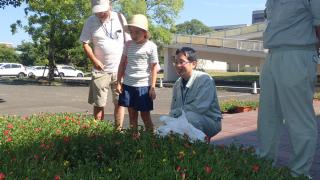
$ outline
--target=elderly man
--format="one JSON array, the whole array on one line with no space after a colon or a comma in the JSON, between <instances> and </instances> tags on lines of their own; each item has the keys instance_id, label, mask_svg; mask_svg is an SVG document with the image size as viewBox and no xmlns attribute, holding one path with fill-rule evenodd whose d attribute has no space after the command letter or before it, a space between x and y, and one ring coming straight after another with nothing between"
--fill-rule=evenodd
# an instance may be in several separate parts
<instances>
[{"instance_id":1,"label":"elderly man","mask_svg":"<svg viewBox=\"0 0 320 180\"><path fill-rule=\"evenodd\" d=\"M125 33L123 27L127 22L123 15L112 11L111 9L109 0L92 0L92 9L93 15L88 18L83 28L80 39L82 41L84 50L87 55L93 64L92 79L89 92L88 104L89 103L94 105L93 112L95 119L104 120L104 106L106 106L108 90L112 91L114 110L115 127L118 131L122 128L124 113L124 108L119 106L118 105L118 95L115 90L116 88L116 77L125 41L130 39L129 35ZM90 42L93 46L93 49L90 45Z\"/></svg>"},{"instance_id":2,"label":"elderly man","mask_svg":"<svg viewBox=\"0 0 320 180\"><path fill-rule=\"evenodd\" d=\"M305 176L310 177L309 172L316 149L317 139L317 124L313 106L313 97L316 78L316 73L318 61L317 46L319 42L320 22L320 0L267 0L266 7L267 27L264 33L264 47L269 50L260 78L261 91L258 118L258 132L259 148L257 153L262 157L268 158L276 160L280 129L283 125L288 129L290 141L293 148L293 153L289 163L289 167L293 176Z\"/></svg>"}]
</instances>

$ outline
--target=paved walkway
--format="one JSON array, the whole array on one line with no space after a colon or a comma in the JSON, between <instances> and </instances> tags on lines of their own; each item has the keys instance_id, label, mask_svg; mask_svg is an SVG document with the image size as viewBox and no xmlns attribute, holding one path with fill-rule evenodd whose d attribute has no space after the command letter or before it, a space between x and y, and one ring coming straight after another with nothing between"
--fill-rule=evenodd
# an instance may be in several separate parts
<instances>
[{"instance_id":1,"label":"paved walkway","mask_svg":"<svg viewBox=\"0 0 320 180\"><path fill-rule=\"evenodd\" d=\"M231 143L237 144L241 144L245 146L250 146L257 147L257 136L256 132L257 128L257 111L252 111L250 112L241 113L233 114L225 114L222 125L222 131L217 135L213 138L214 144L223 144L227 145ZM319 114L320 110L320 102L315 100L314 107L316 112L318 116L318 138L317 149L316 153L311 170L311 174L314 180L320 180L320 118ZM291 154L291 147L289 143L288 134L284 128L280 142L279 146L278 163L279 166L287 166L289 158Z\"/></svg>"}]
</instances>

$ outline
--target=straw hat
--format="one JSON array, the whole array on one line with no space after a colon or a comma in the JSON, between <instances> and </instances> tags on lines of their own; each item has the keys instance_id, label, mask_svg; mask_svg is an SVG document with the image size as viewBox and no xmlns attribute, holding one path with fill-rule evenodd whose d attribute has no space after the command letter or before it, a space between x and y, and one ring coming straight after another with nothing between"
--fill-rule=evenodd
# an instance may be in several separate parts
<instances>
[{"instance_id":1,"label":"straw hat","mask_svg":"<svg viewBox=\"0 0 320 180\"><path fill-rule=\"evenodd\" d=\"M108 11L110 7L110 3L109 0L91 0L92 8L92 12L95 13L104 12Z\"/></svg>"},{"instance_id":2,"label":"straw hat","mask_svg":"<svg viewBox=\"0 0 320 180\"><path fill-rule=\"evenodd\" d=\"M130 24L125 25L125 29L128 30L128 27L132 26L137 27L146 31L148 31L148 21L146 16L141 14L136 14L135 16L134 14L130 22L128 23Z\"/></svg>"}]
</instances>

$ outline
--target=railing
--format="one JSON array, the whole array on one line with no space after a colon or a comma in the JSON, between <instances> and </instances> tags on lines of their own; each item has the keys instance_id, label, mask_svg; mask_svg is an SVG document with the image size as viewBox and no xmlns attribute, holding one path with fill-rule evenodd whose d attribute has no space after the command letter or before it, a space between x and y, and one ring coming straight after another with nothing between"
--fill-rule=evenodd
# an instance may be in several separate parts
<instances>
[{"instance_id":1,"label":"railing","mask_svg":"<svg viewBox=\"0 0 320 180\"><path fill-rule=\"evenodd\" d=\"M205 34L203 34L203 36L214 37L225 37L237 36L245 34L259 32L264 31L264 30L266 27L266 23L259 23L248 26L231 29L218 31Z\"/></svg>"},{"instance_id":2,"label":"railing","mask_svg":"<svg viewBox=\"0 0 320 180\"><path fill-rule=\"evenodd\" d=\"M263 45L263 41L251 40L241 40L228 38L212 37L201 36L181 35L174 35L172 42L174 44L186 44L203 45L207 46L218 47L236 49L251 51L264 51Z\"/></svg>"}]
</instances>

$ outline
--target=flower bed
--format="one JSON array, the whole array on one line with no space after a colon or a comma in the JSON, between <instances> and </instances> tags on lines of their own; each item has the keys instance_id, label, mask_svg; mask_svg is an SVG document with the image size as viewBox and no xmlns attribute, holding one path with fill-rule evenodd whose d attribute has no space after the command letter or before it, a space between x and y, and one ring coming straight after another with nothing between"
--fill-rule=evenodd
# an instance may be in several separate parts
<instances>
[{"instance_id":1,"label":"flower bed","mask_svg":"<svg viewBox=\"0 0 320 180\"><path fill-rule=\"evenodd\" d=\"M0 180L5 179L118 179L233 179L290 179L289 171L284 168L273 168L271 162L259 159L254 154L254 149L234 146L227 147L210 145L198 142L191 144L184 138L179 138L174 135L164 138L142 132L140 136L132 136L132 132L128 131L121 133L113 132L112 127L108 122L96 121L85 115L77 114L41 114L23 118L12 116L0 117Z\"/></svg>"},{"instance_id":2,"label":"flower bed","mask_svg":"<svg viewBox=\"0 0 320 180\"><path fill-rule=\"evenodd\" d=\"M256 101L248 101L230 100L225 100L227 101L222 101L220 104L221 112L224 113L235 113L246 112L254 110L258 107L258 102Z\"/></svg>"}]
</instances>

